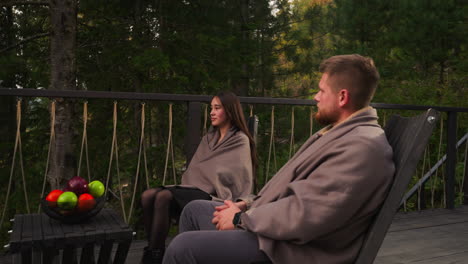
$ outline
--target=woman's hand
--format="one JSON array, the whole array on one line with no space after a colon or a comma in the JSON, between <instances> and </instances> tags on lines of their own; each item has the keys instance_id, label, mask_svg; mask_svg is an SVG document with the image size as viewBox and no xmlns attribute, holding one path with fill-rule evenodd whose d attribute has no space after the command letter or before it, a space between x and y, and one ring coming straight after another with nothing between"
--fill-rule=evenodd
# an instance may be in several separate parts
<instances>
[{"instance_id":1,"label":"woman's hand","mask_svg":"<svg viewBox=\"0 0 468 264\"><path fill-rule=\"evenodd\" d=\"M241 211L245 212L247 208L247 206L246 202L242 201L234 203L235 206L238 207ZM221 211L228 208L228 205L227 207L226 203L228 200L227 201L226 199L225 204L215 207L216 211Z\"/></svg>"}]
</instances>

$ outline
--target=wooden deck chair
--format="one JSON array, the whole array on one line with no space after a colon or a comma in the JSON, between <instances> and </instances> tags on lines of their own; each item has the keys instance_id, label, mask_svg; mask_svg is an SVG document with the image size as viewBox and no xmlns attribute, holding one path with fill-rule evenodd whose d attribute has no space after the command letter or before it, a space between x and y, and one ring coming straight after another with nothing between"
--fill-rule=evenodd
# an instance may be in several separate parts
<instances>
[{"instance_id":1,"label":"wooden deck chair","mask_svg":"<svg viewBox=\"0 0 468 264\"><path fill-rule=\"evenodd\" d=\"M409 118L397 116L392 116L384 129L388 140L393 149L395 166L396 167L394 180L390 190L379 212L376 216L366 235L363 245L357 258L355 264L372 264L382 244L385 236L400 205L401 200L408 185L416 169L418 162L422 158L424 150L427 144L439 117L439 113L433 109L429 109L426 113L413 117Z\"/></svg>"}]
</instances>

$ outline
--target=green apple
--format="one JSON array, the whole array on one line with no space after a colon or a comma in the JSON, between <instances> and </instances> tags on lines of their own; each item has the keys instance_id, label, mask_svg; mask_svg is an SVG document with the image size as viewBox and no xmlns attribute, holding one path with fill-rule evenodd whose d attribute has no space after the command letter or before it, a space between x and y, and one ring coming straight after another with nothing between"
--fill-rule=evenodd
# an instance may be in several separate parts
<instances>
[{"instance_id":1,"label":"green apple","mask_svg":"<svg viewBox=\"0 0 468 264\"><path fill-rule=\"evenodd\" d=\"M77 204L78 199L75 193L68 191L66 192L64 192L58 197L57 202L58 207L65 210L71 210L75 208Z\"/></svg>"},{"instance_id":2,"label":"green apple","mask_svg":"<svg viewBox=\"0 0 468 264\"><path fill-rule=\"evenodd\" d=\"M103 183L97 180L95 180L88 184L88 190L91 195L95 198L99 198L100 197L104 194L105 190L105 187Z\"/></svg>"}]
</instances>

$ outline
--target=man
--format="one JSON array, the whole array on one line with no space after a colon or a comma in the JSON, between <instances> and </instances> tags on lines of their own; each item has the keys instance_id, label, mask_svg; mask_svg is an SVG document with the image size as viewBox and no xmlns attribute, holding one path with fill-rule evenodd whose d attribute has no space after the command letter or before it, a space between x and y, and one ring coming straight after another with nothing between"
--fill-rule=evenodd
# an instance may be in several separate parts
<instances>
[{"instance_id":1,"label":"man","mask_svg":"<svg viewBox=\"0 0 468 264\"><path fill-rule=\"evenodd\" d=\"M387 193L394 174L394 164L392 160L392 150L387 141L384 132L378 124L376 110L369 106L380 77L372 59L356 55L333 56L321 63L320 70L323 74L319 84L319 91L314 98L317 102L318 112L315 117L321 123L327 126L309 138L300 149L263 188L256 197L237 202L227 201L223 204L210 201L194 201L185 208L180 220L180 234L173 240L166 253L163 263L252 263L266 261L277 263L353 263L363 242L364 235Z\"/></svg>"}]
</instances>

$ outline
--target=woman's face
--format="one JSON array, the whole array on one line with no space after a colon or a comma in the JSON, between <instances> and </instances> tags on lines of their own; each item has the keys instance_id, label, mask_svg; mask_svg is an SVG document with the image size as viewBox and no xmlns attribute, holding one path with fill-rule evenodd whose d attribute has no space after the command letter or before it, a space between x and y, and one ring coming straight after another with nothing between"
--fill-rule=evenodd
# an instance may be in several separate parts
<instances>
[{"instance_id":1,"label":"woman's face","mask_svg":"<svg viewBox=\"0 0 468 264\"><path fill-rule=\"evenodd\" d=\"M230 124L224 108L220 100L216 95L212 100L211 103L211 110L210 114L212 126L214 126L220 128Z\"/></svg>"}]
</instances>

